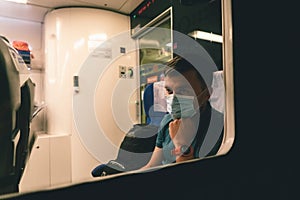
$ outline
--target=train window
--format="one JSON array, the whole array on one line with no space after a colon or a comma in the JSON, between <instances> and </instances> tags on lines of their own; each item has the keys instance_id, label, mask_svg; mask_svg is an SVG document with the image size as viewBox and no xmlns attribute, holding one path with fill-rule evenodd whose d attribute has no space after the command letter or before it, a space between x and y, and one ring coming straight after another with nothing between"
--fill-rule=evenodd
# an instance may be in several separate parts
<instances>
[{"instance_id":1,"label":"train window","mask_svg":"<svg viewBox=\"0 0 300 200\"><path fill-rule=\"evenodd\" d=\"M20 184L20 192L24 192L75 183L104 176L144 172L202 159L226 154L231 148L235 139L232 21L231 0L199 0L164 1L144 0L128 15L101 9L62 6L46 13L38 27L43 28L43 47L46 51L42 55L44 65L37 76L43 87L40 100L45 100L47 108L42 117L43 124L37 130L37 148L33 150L29 160L31 168L27 168ZM158 152L162 159L154 160L154 152Z\"/></svg>"},{"instance_id":2,"label":"train window","mask_svg":"<svg viewBox=\"0 0 300 200\"><path fill-rule=\"evenodd\" d=\"M198 152L189 158L185 158L184 152L179 156L170 156L169 153L175 150L180 152L182 149L176 147L175 143L176 139L169 143L165 141L171 138L159 138L165 142L160 143L156 143L162 150L163 159L158 162L168 164L178 163L177 159L184 160L197 160L197 158L201 158L220 155L227 153L230 149L234 140L234 114L233 89L232 34L231 5L229 1L219 1L205 1L173 2L172 6L164 5L166 9L156 17L145 20L146 16L142 13L139 13L143 7L139 7L132 14L132 37L138 41L139 49L140 79L141 97L145 88L153 82L163 81L169 85L167 81L174 85L173 80L163 71L170 67L167 63L177 62L175 57L181 57L187 67L187 63L191 64L202 77L211 90L209 102L212 108L208 130L202 135L202 139L197 138L202 125L200 121L198 129L188 145L183 145L195 150L197 146L195 140L201 143L201 148L196 150ZM194 98L199 96L192 83L190 74L185 76L179 69L178 74L184 75L180 78L176 78L176 84L181 80L185 81L190 88L195 91ZM175 95L179 97L179 94L187 93L189 87L185 87L174 91ZM182 133L188 130L183 128L185 119L181 118ZM141 112L141 116L142 122L145 122L146 114ZM201 112L200 119L196 119L197 122L204 118L205 112ZM149 166L161 164L149 161ZM221 113L222 118L221 121L219 115L215 113ZM180 127L177 134L180 135ZM166 86L167 91L171 89ZM164 111L168 112L166 106ZM163 134L159 132L158 137ZM170 118L174 118L171 113ZM142 106L141 110L145 110Z\"/></svg>"},{"instance_id":3,"label":"train window","mask_svg":"<svg viewBox=\"0 0 300 200\"><path fill-rule=\"evenodd\" d=\"M166 8L145 21L146 12L142 4L131 15L131 21L133 25L129 33L122 33L104 42L95 49L81 69L79 76L83 79L97 80L97 88L90 87L90 94L94 93L95 107L88 106L82 107L83 103L91 101L87 99L90 95L85 95L81 92L74 96L75 120L82 142L89 148L90 153L102 163L91 170L94 177L132 171L137 171L170 166L183 162L195 161L204 158L226 154L230 149L234 140L234 120L232 46L232 33L231 6L230 1L220 1L195 1L188 3L176 2L162 5ZM96 129L87 135L86 131L90 129L91 118L86 118L87 107L96 117ZM119 55L110 54L113 61L104 61L103 55L115 46L120 46ZM95 73L90 71L88 75L84 74L91 65L100 63L100 58L104 66ZM126 48L117 42L132 41L136 44ZM164 105L157 105L153 103L160 97L165 99ZM124 64L128 58L133 58L135 54L136 62ZM112 80L108 74L118 73L118 79ZM155 8L156 4L152 1L147 9ZM113 90L104 87L108 83L113 86ZM118 133L125 135L118 139ZM99 62L93 61L98 55ZM110 121L116 122L112 128ZM149 98L153 98L151 102L149 107ZM108 98L102 97L104 92ZM155 156L162 159L155 160ZM149 89L153 94L149 95ZM119 113L125 113L126 117ZM120 97L124 100L122 104Z\"/></svg>"}]
</instances>

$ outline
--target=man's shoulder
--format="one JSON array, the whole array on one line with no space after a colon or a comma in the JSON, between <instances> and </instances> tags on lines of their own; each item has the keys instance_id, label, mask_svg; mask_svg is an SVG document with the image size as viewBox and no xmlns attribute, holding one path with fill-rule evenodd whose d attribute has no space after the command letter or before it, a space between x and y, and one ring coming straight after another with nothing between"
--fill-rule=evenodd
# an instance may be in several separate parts
<instances>
[{"instance_id":1,"label":"man's shoulder","mask_svg":"<svg viewBox=\"0 0 300 200\"><path fill-rule=\"evenodd\" d=\"M219 111L212 107L211 110L212 114L213 114L217 116L222 117L225 115L223 113Z\"/></svg>"},{"instance_id":2,"label":"man's shoulder","mask_svg":"<svg viewBox=\"0 0 300 200\"><path fill-rule=\"evenodd\" d=\"M169 113L167 113L163 118L161 122L161 124L165 124L169 123L172 119L172 115Z\"/></svg>"},{"instance_id":3,"label":"man's shoulder","mask_svg":"<svg viewBox=\"0 0 300 200\"><path fill-rule=\"evenodd\" d=\"M211 123L213 123L215 125L219 124L217 125L219 126L224 126L224 114L221 112L213 108L212 107L211 114Z\"/></svg>"}]
</instances>

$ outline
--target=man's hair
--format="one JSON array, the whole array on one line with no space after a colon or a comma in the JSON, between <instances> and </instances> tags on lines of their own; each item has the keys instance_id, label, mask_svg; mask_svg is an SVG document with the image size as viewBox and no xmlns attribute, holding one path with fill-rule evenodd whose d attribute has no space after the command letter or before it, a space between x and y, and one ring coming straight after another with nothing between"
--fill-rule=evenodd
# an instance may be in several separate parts
<instances>
[{"instance_id":1,"label":"man's hair","mask_svg":"<svg viewBox=\"0 0 300 200\"><path fill-rule=\"evenodd\" d=\"M179 73L180 74L184 75L187 72L191 71L195 73L201 85L201 87L203 90L207 88L208 88L207 84L201 75L193 65L185 59L184 58L177 55L174 55L174 58L170 60L170 61L166 63L166 68L165 73L164 71L165 76L173 76Z\"/></svg>"}]
</instances>

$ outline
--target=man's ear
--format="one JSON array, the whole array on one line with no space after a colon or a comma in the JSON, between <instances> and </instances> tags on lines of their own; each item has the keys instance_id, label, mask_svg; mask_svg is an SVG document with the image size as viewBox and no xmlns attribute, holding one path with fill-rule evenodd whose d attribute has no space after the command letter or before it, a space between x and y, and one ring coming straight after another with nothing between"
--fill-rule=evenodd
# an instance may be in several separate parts
<instances>
[{"instance_id":1,"label":"man's ear","mask_svg":"<svg viewBox=\"0 0 300 200\"><path fill-rule=\"evenodd\" d=\"M199 97L198 95L198 101L200 108L203 104L204 106L208 100L209 100L211 95L212 89L211 87L207 87L205 90L204 89Z\"/></svg>"},{"instance_id":2,"label":"man's ear","mask_svg":"<svg viewBox=\"0 0 300 200\"><path fill-rule=\"evenodd\" d=\"M209 86L210 87L208 87L204 90L201 92L204 94L201 95L204 100L208 100L210 97L212 93L213 89L213 88Z\"/></svg>"}]
</instances>

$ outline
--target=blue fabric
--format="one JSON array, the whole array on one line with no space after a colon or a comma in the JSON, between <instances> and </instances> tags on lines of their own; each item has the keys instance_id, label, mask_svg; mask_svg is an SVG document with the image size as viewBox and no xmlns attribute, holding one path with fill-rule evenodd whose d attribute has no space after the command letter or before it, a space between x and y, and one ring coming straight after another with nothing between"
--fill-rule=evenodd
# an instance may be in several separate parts
<instances>
[{"instance_id":1,"label":"blue fabric","mask_svg":"<svg viewBox=\"0 0 300 200\"><path fill-rule=\"evenodd\" d=\"M153 105L154 101L153 87L153 83L152 83L148 85L147 86L144 91L143 98L144 102L143 105L144 103L144 108L146 116L146 123L149 124L150 124L151 120L149 114L149 112Z\"/></svg>"},{"instance_id":2,"label":"blue fabric","mask_svg":"<svg viewBox=\"0 0 300 200\"><path fill-rule=\"evenodd\" d=\"M106 164L102 164L93 169L91 173L93 177L97 177L102 175L102 171L103 173L105 166L106 168Z\"/></svg>"},{"instance_id":3,"label":"blue fabric","mask_svg":"<svg viewBox=\"0 0 300 200\"><path fill-rule=\"evenodd\" d=\"M17 50L20 55L23 59L25 63L25 64L30 65L31 63L30 51Z\"/></svg>"}]
</instances>

